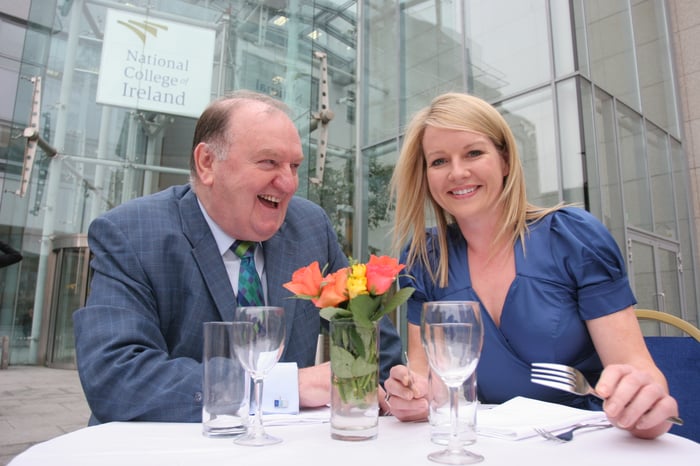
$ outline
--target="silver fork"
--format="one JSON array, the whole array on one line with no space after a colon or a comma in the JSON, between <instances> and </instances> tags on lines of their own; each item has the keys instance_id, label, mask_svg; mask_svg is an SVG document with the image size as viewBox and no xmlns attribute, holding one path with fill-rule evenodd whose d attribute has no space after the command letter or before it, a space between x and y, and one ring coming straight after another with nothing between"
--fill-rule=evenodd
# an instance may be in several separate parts
<instances>
[{"instance_id":1,"label":"silver fork","mask_svg":"<svg viewBox=\"0 0 700 466\"><path fill-rule=\"evenodd\" d=\"M592 395L602 400L605 400L599 395L598 395L581 372L575 368L561 364L545 363L531 363L531 382L580 395ZM677 425L683 425L683 420L675 416L667 418L667 421Z\"/></svg>"},{"instance_id":2,"label":"silver fork","mask_svg":"<svg viewBox=\"0 0 700 466\"><path fill-rule=\"evenodd\" d=\"M609 428L613 425L609 423L604 423L602 424L576 424L569 429L558 434L541 428L534 428L534 431L547 440L555 441L561 443L572 441L574 432L580 429L596 429L594 430Z\"/></svg>"}]
</instances>

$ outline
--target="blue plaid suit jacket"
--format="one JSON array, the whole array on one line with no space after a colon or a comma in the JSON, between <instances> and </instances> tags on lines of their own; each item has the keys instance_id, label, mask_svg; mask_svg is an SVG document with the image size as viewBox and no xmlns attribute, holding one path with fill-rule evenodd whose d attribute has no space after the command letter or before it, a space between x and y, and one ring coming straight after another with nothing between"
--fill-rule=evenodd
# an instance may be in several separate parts
<instances>
[{"instance_id":1,"label":"blue plaid suit jacket","mask_svg":"<svg viewBox=\"0 0 700 466\"><path fill-rule=\"evenodd\" d=\"M236 306L236 300L214 239L189 186L185 184L122 204L93 221L88 232L89 245L93 255L91 288L86 306L73 313L77 363L81 383L93 414L90 424L119 420L201 422L203 322L232 320ZM296 362L301 367L313 366L321 321L318 310L308 301L289 298L293 295L282 287L297 269L316 260L330 272L348 265L328 218L320 207L302 198L293 198L284 223L275 236L264 243L269 303L284 307L287 325L285 350L280 360ZM390 367L401 362L401 342L392 324L385 317L381 329L381 381L387 378Z\"/></svg>"}]
</instances>

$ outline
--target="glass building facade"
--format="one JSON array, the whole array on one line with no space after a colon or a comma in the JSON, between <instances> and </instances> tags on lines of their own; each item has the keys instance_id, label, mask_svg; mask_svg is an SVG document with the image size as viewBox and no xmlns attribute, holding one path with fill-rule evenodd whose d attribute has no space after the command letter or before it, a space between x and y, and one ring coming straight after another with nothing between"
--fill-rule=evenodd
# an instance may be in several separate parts
<instances>
[{"instance_id":1,"label":"glass building facade","mask_svg":"<svg viewBox=\"0 0 700 466\"><path fill-rule=\"evenodd\" d=\"M0 239L23 252L23 261L0 270L0 336L7 336L11 364L44 364L57 367L74 367L72 313L89 294L89 253L85 236L91 219L127 200L188 181L191 142L196 118L207 102L234 89L252 89L273 95L289 104L301 134L306 156L298 194L324 206L348 255L364 260L370 253L388 253L393 215L387 188L407 120L437 94L447 91L466 91L494 103L513 128L523 159L530 201L547 206L562 201L582 204L606 224L624 253L640 308L659 309L698 324L696 246L691 184L674 64L668 2L656 0L497 0L390 1L290 0L1 0L0 9ZM645 326L647 334L666 331Z\"/></svg>"}]
</instances>

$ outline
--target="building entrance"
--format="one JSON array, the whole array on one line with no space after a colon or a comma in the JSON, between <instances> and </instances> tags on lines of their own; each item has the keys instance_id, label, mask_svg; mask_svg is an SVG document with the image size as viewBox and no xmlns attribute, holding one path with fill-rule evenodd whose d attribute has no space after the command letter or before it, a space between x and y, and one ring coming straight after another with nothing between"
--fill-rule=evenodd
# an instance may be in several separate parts
<instances>
[{"instance_id":1,"label":"building entrance","mask_svg":"<svg viewBox=\"0 0 700 466\"><path fill-rule=\"evenodd\" d=\"M680 246L677 242L662 238L645 231L632 228L628 228L628 252L630 259L630 277L638 302L638 308L659 310L686 319L684 296L682 292L682 275L683 271L680 250ZM659 327L658 323L643 320L641 324L646 335L658 335L665 331L669 331L668 326Z\"/></svg>"},{"instance_id":2,"label":"building entrance","mask_svg":"<svg viewBox=\"0 0 700 466\"><path fill-rule=\"evenodd\" d=\"M46 338L41 340L46 342L45 364L50 367L59 368L75 368L75 350L72 315L74 311L83 306L87 297L91 272L89 265L90 253L88 248L86 235L80 234L58 238L54 240L49 262L48 290L46 303L48 303L47 324L43 326L47 331Z\"/></svg>"}]
</instances>

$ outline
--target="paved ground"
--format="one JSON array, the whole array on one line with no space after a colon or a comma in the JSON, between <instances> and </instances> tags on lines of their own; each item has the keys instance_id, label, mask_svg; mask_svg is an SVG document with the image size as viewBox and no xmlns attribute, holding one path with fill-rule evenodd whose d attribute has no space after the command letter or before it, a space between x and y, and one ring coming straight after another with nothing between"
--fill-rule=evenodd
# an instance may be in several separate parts
<instances>
[{"instance_id":1,"label":"paved ground","mask_svg":"<svg viewBox=\"0 0 700 466\"><path fill-rule=\"evenodd\" d=\"M76 370L53 369L37 366L10 366L5 370L0 370L0 466L5 466L18 454L35 444L86 426L90 411L85 400Z\"/></svg>"}]
</instances>

